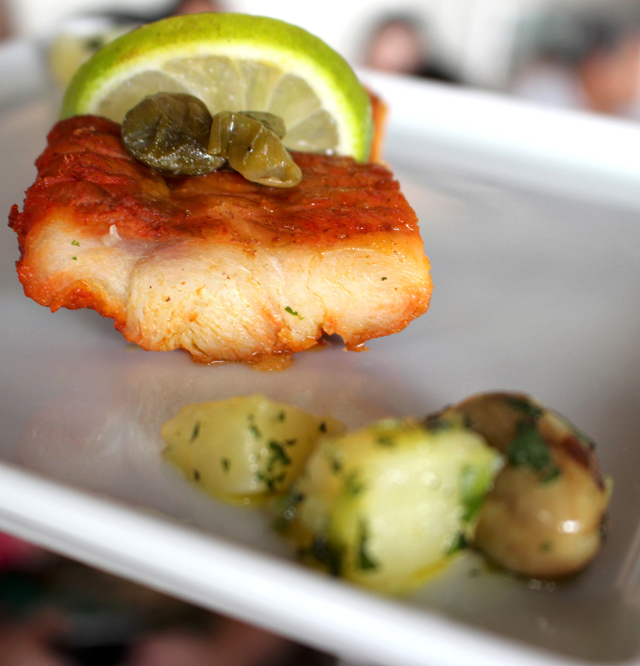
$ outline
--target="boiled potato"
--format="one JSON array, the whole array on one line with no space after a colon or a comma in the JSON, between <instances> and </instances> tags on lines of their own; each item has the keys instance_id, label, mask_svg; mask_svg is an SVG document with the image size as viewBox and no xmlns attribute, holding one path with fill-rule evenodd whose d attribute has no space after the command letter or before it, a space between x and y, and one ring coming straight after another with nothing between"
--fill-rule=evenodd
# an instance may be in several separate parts
<instances>
[{"instance_id":1,"label":"boiled potato","mask_svg":"<svg viewBox=\"0 0 640 666\"><path fill-rule=\"evenodd\" d=\"M460 419L448 419L427 427L410 420L385 420L347 434L322 440L308 462L305 471L281 506L281 523L290 537L295 541L304 560L370 588L393 593L411 589L441 567L473 533L478 510L500 464L500 455L485 444L484 440L464 426Z\"/></svg>"},{"instance_id":2,"label":"boiled potato","mask_svg":"<svg viewBox=\"0 0 640 666\"><path fill-rule=\"evenodd\" d=\"M475 431L484 437L489 445L504 454L506 462L481 510L474 543L495 561L509 570L525 575L540 578L554 578L571 574L583 568L597 553L602 542L604 518L610 495L609 487L601 475L592 442L568 421L527 395L514 393L488 393L471 397L458 405L447 409L444 413L461 415Z\"/></svg>"},{"instance_id":3,"label":"boiled potato","mask_svg":"<svg viewBox=\"0 0 640 666\"><path fill-rule=\"evenodd\" d=\"M345 427L334 419L321 419L293 406L275 402L261 395L256 395L219 401L187 405L173 418L162 426L162 435L166 443L165 457L204 491L223 499L245 503L266 498L286 491L301 471L317 440L323 435L341 432Z\"/></svg>"}]
</instances>

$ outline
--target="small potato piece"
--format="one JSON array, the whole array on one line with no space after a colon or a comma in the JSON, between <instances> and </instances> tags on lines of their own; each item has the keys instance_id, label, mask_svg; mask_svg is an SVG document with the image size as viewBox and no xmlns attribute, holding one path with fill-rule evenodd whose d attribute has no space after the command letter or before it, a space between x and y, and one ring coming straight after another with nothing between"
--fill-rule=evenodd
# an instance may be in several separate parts
<instances>
[{"instance_id":1,"label":"small potato piece","mask_svg":"<svg viewBox=\"0 0 640 666\"><path fill-rule=\"evenodd\" d=\"M317 440L325 434L341 432L345 427L334 419L321 419L290 405L274 402L260 394L221 401L187 405L173 418L162 426L162 435L166 443L165 457L205 492L225 500L238 502L259 501L286 491L301 471Z\"/></svg>"},{"instance_id":2,"label":"small potato piece","mask_svg":"<svg viewBox=\"0 0 640 666\"><path fill-rule=\"evenodd\" d=\"M500 456L484 444L483 439L457 422L451 421L430 430L415 422L389 419L335 438L323 440L309 460L305 471L292 490L282 512L283 522L289 522L286 532L298 544L303 560L369 588L391 593L402 592L413 588L443 566L473 532L477 512L500 464Z\"/></svg>"},{"instance_id":3,"label":"small potato piece","mask_svg":"<svg viewBox=\"0 0 640 666\"><path fill-rule=\"evenodd\" d=\"M593 558L600 548L603 533L602 526L610 494L601 474L591 441L568 421L527 395L506 393L490 393L474 396L447 410L445 414L462 414L473 429L484 437L487 442L505 455L507 463L499 475L481 510L474 543L501 566L518 573L539 578L555 578L578 572Z\"/></svg>"}]
</instances>

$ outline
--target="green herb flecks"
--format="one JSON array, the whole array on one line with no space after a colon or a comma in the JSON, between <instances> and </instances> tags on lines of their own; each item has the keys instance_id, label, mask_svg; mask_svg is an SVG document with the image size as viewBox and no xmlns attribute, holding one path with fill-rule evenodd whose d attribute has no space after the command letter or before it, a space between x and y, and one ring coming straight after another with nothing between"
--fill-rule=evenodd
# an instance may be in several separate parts
<instances>
[{"instance_id":1,"label":"green herb flecks","mask_svg":"<svg viewBox=\"0 0 640 666\"><path fill-rule=\"evenodd\" d=\"M77 246L79 247L80 245L79 241L78 241L74 239L74 240L71 241L71 244L75 246Z\"/></svg>"},{"instance_id":2,"label":"green herb flecks","mask_svg":"<svg viewBox=\"0 0 640 666\"><path fill-rule=\"evenodd\" d=\"M509 464L515 467L526 466L541 474L541 481L547 483L557 478L561 472L550 453L549 446L540 433L533 422L523 421L518 424L516 435L507 448L507 457Z\"/></svg>"},{"instance_id":3,"label":"green herb flecks","mask_svg":"<svg viewBox=\"0 0 640 666\"><path fill-rule=\"evenodd\" d=\"M551 552L553 549L553 543L550 539L546 541L542 542L540 546L540 550L543 552Z\"/></svg>"},{"instance_id":4,"label":"green herb flecks","mask_svg":"<svg viewBox=\"0 0 640 666\"><path fill-rule=\"evenodd\" d=\"M199 419L195 424L191 435L188 443L192 443L196 440L200 433L201 426L201 422Z\"/></svg>"},{"instance_id":5,"label":"green herb flecks","mask_svg":"<svg viewBox=\"0 0 640 666\"><path fill-rule=\"evenodd\" d=\"M485 470L472 465L466 465L461 472L461 498L463 509L462 520L465 522L470 522L477 516L484 502L488 490L491 483L491 477Z\"/></svg>"},{"instance_id":6,"label":"green herb flecks","mask_svg":"<svg viewBox=\"0 0 640 666\"><path fill-rule=\"evenodd\" d=\"M389 278L386 277L383 277L382 276L381 281L385 281Z\"/></svg>"},{"instance_id":7,"label":"green herb flecks","mask_svg":"<svg viewBox=\"0 0 640 666\"><path fill-rule=\"evenodd\" d=\"M282 483L286 477L286 473L284 472L275 473L271 472L259 472L255 475L257 480L265 483L267 487L268 492L273 493L277 492L278 485Z\"/></svg>"},{"instance_id":8,"label":"green herb flecks","mask_svg":"<svg viewBox=\"0 0 640 666\"><path fill-rule=\"evenodd\" d=\"M293 316L299 317L297 318L301 320L305 319L305 317L301 316L298 312L293 310L290 306L286 306L288 307L285 307L285 311Z\"/></svg>"},{"instance_id":9,"label":"green herb flecks","mask_svg":"<svg viewBox=\"0 0 640 666\"><path fill-rule=\"evenodd\" d=\"M530 419L535 422L542 416L543 410L529 399L525 397L515 396L505 396L505 403L517 410Z\"/></svg>"},{"instance_id":10,"label":"green herb flecks","mask_svg":"<svg viewBox=\"0 0 640 666\"><path fill-rule=\"evenodd\" d=\"M343 467L342 462L338 456L337 452L331 450L327 450L325 454L329 465L333 473L337 475L342 471Z\"/></svg>"},{"instance_id":11,"label":"green herb flecks","mask_svg":"<svg viewBox=\"0 0 640 666\"><path fill-rule=\"evenodd\" d=\"M294 485L286 495L276 500L275 506L278 516L274 524L274 528L281 533L286 532L287 529L296 518L299 504L304 500L304 496L295 485Z\"/></svg>"},{"instance_id":12,"label":"green herb flecks","mask_svg":"<svg viewBox=\"0 0 640 666\"><path fill-rule=\"evenodd\" d=\"M393 447L396 445L396 441L392 436L382 434L376 437L376 441L380 446L389 447Z\"/></svg>"},{"instance_id":13,"label":"green herb flecks","mask_svg":"<svg viewBox=\"0 0 640 666\"><path fill-rule=\"evenodd\" d=\"M74 256L73 255L72 260L77 261L77 256Z\"/></svg>"},{"instance_id":14,"label":"green herb flecks","mask_svg":"<svg viewBox=\"0 0 640 666\"><path fill-rule=\"evenodd\" d=\"M269 492L277 492L278 486L286 477L286 472L282 469L292 464L292 460L287 453L283 444L274 440L270 440L268 444L269 456L265 468L256 474L257 479L265 483Z\"/></svg>"},{"instance_id":15,"label":"green herb flecks","mask_svg":"<svg viewBox=\"0 0 640 666\"><path fill-rule=\"evenodd\" d=\"M231 463L230 459L225 457L226 458L221 458L221 465L224 472L227 473L230 471L230 467Z\"/></svg>"},{"instance_id":16,"label":"green herb flecks","mask_svg":"<svg viewBox=\"0 0 640 666\"><path fill-rule=\"evenodd\" d=\"M195 469L192 471L194 481L197 482L200 480L201 476L199 470Z\"/></svg>"},{"instance_id":17,"label":"green herb flecks","mask_svg":"<svg viewBox=\"0 0 640 666\"><path fill-rule=\"evenodd\" d=\"M255 414L249 414L247 418L249 423L248 427L250 431L256 439L262 439L262 434L260 430L257 426L255 422Z\"/></svg>"},{"instance_id":18,"label":"green herb flecks","mask_svg":"<svg viewBox=\"0 0 640 666\"><path fill-rule=\"evenodd\" d=\"M284 422L286 419L286 412L283 410L281 410L276 417L276 421L280 422Z\"/></svg>"},{"instance_id":19,"label":"green herb flecks","mask_svg":"<svg viewBox=\"0 0 640 666\"><path fill-rule=\"evenodd\" d=\"M447 549L445 554L448 556L454 555L456 553L468 547L467 541L463 533L459 532L455 537Z\"/></svg>"},{"instance_id":20,"label":"green herb flecks","mask_svg":"<svg viewBox=\"0 0 640 666\"><path fill-rule=\"evenodd\" d=\"M360 520L357 559L357 566L362 570L373 570L378 568L379 564L373 559L367 551L368 531L366 522Z\"/></svg>"},{"instance_id":21,"label":"green herb flecks","mask_svg":"<svg viewBox=\"0 0 640 666\"><path fill-rule=\"evenodd\" d=\"M345 481L344 490L346 494L350 496L354 496L358 495L365 490L365 486L359 477L358 471L354 471L346 477Z\"/></svg>"},{"instance_id":22,"label":"green herb flecks","mask_svg":"<svg viewBox=\"0 0 640 666\"><path fill-rule=\"evenodd\" d=\"M291 459L286 452L283 445L274 440L271 440L268 445L272 455L269 462L269 467L273 466L277 463L284 465L291 465Z\"/></svg>"},{"instance_id":23,"label":"green herb flecks","mask_svg":"<svg viewBox=\"0 0 640 666\"><path fill-rule=\"evenodd\" d=\"M544 471L540 479L541 483L546 484L551 482L557 479L561 476L561 471L559 467L553 464L548 470Z\"/></svg>"},{"instance_id":24,"label":"green herb flecks","mask_svg":"<svg viewBox=\"0 0 640 666\"><path fill-rule=\"evenodd\" d=\"M341 575L343 568L343 550L332 543L324 536L316 536L309 548L299 551L299 555L303 558L309 557L314 561L322 566L332 575L338 577Z\"/></svg>"}]
</instances>

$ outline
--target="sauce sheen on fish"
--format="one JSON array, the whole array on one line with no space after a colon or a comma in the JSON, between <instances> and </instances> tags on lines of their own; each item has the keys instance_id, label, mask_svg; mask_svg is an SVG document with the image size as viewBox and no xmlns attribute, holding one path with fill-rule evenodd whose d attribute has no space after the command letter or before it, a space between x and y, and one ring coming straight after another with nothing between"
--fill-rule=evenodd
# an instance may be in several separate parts
<instances>
[{"instance_id":1,"label":"sauce sheen on fish","mask_svg":"<svg viewBox=\"0 0 640 666\"><path fill-rule=\"evenodd\" d=\"M21 255L16 267L26 295L55 312L58 308L91 308L112 320L127 340L149 350L163 351L184 348L197 362L232 361L254 362L275 355L301 351L315 345L324 334L339 334L349 349L361 348L366 341L400 331L428 309L432 285L416 217L389 170L378 163L361 164L347 157L292 153L304 176L299 186L284 190L255 185L233 171L220 170L204 176L186 177L167 176L135 160L122 147L119 124L95 116L77 116L57 123L49 134L47 147L37 161L38 178L27 192L23 211L13 206L9 225L18 233Z\"/></svg>"}]
</instances>

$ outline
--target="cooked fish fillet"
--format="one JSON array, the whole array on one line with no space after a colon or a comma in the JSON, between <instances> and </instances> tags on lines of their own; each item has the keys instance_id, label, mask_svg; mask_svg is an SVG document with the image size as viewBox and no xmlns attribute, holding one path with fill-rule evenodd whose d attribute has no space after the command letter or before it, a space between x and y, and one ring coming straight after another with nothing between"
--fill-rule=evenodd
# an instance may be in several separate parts
<instances>
[{"instance_id":1,"label":"cooked fish fillet","mask_svg":"<svg viewBox=\"0 0 640 666\"><path fill-rule=\"evenodd\" d=\"M26 194L23 212L13 206L9 223L19 236L21 255L16 267L26 295L50 309L90 307L113 320L126 339L148 350L187 349L196 361L254 361L270 355L301 351L316 344L323 333L341 335L348 349L357 349L370 339L399 331L427 310L432 286L416 217L389 171L379 164L358 164L349 158L297 153L293 157L304 172L301 185L285 190L255 185L234 172L223 170L199 177L167 177L133 159L122 147L119 125L102 118L81 115L56 124L49 135L47 148L37 161L38 178Z\"/></svg>"}]
</instances>

